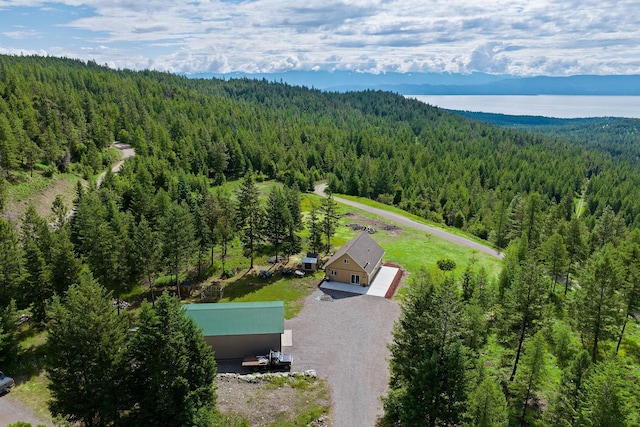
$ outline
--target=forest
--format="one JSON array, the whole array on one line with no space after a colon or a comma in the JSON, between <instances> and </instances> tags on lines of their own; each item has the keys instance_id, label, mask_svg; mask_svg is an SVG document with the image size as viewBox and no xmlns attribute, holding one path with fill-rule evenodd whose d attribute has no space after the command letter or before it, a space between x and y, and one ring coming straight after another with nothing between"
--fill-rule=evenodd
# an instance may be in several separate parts
<instances>
[{"instance_id":1,"label":"forest","mask_svg":"<svg viewBox=\"0 0 640 427\"><path fill-rule=\"evenodd\" d=\"M495 279L470 267L458 276L429 265L413 275L400 298L402 310L390 349L390 392L385 398L385 422L389 425L554 425L629 426L639 424L640 335L638 330L640 227L640 146L636 120L615 120L605 123L550 123L540 128L501 127L454 114L392 93L377 91L334 93L262 80L192 79L154 71L112 70L92 62L56 58L0 56L0 209L6 214L15 190L37 178L50 179L64 175L79 178L72 207L57 198L52 207L53 222L29 207L19 221L0 219L0 364L13 364L21 351L16 336L16 313L28 310L34 323L52 336L65 330L70 318L82 315L81 295L91 296L104 321L123 334L127 325L108 313L106 291L118 296L143 282L151 290L161 275L177 286L189 270L199 279L207 275L215 253L223 265L216 275L234 274L226 267L232 247L241 247L248 268L257 250L286 256L321 246L335 230L337 218L331 200L303 214L299 195L325 179L331 192L368 198L472 235L505 252L502 271ZM194 329L176 314L176 301L163 295L158 308L145 304L135 322L148 332L117 351L112 345L98 353L106 365L105 379L124 366L131 376L142 375L140 363L162 363L136 347L158 348L172 343L154 341L153 325L169 323L188 338ZM111 406L78 413L61 404L50 406L54 413L87 425L135 424L158 416L136 389ZM216 402L199 382L187 393L179 381L171 386L183 391L185 411L175 414L174 425L211 423L204 412ZM98 189L94 177L114 162L113 141L129 144L137 151L116 176L108 171ZM189 339L181 343L184 353L203 358L206 375L215 375L215 367ZM282 182L261 201L254 184L266 179ZM223 183L241 178L242 184L234 194L224 189ZM61 390L52 390L61 402L74 401ZM48 366L52 375L71 375ZM194 372L182 372L184 382ZM47 363L64 363L52 356Z\"/></svg>"}]
</instances>

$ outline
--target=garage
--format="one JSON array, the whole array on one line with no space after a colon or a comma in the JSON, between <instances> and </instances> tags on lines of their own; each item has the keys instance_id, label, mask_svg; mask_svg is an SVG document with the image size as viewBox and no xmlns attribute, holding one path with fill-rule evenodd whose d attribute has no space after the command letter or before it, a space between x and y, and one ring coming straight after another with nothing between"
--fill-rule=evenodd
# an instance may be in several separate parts
<instances>
[{"instance_id":1,"label":"garage","mask_svg":"<svg viewBox=\"0 0 640 427\"><path fill-rule=\"evenodd\" d=\"M213 348L216 360L239 359L249 355L267 354L270 350L281 350L281 337L284 332L284 304L281 300L273 302L235 303L215 303L189 304L185 305L185 314L194 319L198 327L202 329L205 341Z\"/></svg>"}]
</instances>

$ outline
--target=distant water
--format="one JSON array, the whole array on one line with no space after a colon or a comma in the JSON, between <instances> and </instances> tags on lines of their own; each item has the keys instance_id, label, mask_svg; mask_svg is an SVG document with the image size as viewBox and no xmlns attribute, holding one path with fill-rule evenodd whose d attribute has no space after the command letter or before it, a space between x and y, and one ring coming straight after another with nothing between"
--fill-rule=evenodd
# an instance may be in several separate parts
<instances>
[{"instance_id":1,"label":"distant water","mask_svg":"<svg viewBox=\"0 0 640 427\"><path fill-rule=\"evenodd\" d=\"M414 98L431 105L446 109L512 115L524 115L560 118L611 117L640 118L640 96L584 96L540 95L530 96L518 95L406 95L406 97Z\"/></svg>"}]
</instances>

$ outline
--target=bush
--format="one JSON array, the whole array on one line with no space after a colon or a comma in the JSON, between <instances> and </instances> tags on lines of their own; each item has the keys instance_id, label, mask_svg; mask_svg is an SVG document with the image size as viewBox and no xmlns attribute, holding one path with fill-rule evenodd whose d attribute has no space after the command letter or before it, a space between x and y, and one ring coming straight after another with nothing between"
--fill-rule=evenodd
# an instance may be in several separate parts
<instances>
[{"instance_id":1,"label":"bush","mask_svg":"<svg viewBox=\"0 0 640 427\"><path fill-rule=\"evenodd\" d=\"M437 261L437 265L440 270L445 271L451 271L455 269L457 265L455 261L453 259L447 258L442 258Z\"/></svg>"}]
</instances>

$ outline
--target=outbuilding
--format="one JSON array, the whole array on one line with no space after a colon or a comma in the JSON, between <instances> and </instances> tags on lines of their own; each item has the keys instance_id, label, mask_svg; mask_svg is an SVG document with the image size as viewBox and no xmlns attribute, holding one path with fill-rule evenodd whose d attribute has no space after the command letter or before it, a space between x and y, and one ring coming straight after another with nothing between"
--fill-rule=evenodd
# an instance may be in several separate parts
<instances>
[{"instance_id":1,"label":"outbuilding","mask_svg":"<svg viewBox=\"0 0 640 427\"><path fill-rule=\"evenodd\" d=\"M266 354L271 350L281 351L281 338L284 331L284 304L281 300L272 302L232 303L216 303L188 304L184 306L186 315L190 316L203 331L204 339L214 350L215 358L219 360L244 358L244 356Z\"/></svg>"},{"instance_id":2,"label":"outbuilding","mask_svg":"<svg viewBox=\"0 0 640 427\"><path fill-rule=\"evenodd\" d=\"M328 280L365 286L369 286L382 264L382 259L385 252L365 231L341 247L329 260L325 265L325 274Z\"/></svg>"},{"instance_id":3,"label":"outbuilding","mask_svg":"<svg viewBox=\"0 0 640 427\"><path fill-rule=\"evenodd\" d=\"M301 261L301 266L303 270L311 272L315 272L318 268L318 263L319 257L317 253L307 253L307 256L302 258Z\"/></svg>"}]
</instances>

